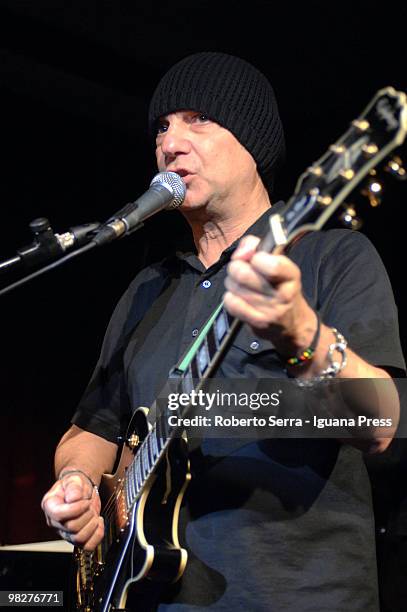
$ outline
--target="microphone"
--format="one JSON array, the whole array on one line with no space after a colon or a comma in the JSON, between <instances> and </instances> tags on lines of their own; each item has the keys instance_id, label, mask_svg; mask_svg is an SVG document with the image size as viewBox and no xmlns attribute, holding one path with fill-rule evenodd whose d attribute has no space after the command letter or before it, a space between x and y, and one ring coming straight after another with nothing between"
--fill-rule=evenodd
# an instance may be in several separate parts
<instances>
[{"instance_id":1,"label":"microphone","mask_svg":"<svg viewBox=\"0 0 407 612\"><path fill-rule=\"evenodd\" d=\"M92 239L99 246L120 237L130 233L151 216L164 209L174 209L178 207L183 203L186 193L186 186L182 179L177 173L171 172L160 172L151 181L149 189L135 201L128 204L113 215L102 227Z\"/></svg>"}]
</instances>

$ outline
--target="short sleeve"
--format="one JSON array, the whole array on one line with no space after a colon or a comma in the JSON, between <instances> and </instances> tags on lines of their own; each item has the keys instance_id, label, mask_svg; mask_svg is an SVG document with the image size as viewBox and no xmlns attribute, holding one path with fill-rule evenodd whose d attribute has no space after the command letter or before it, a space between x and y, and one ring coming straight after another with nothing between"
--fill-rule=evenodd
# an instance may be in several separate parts
<instances>
[{"instance_id":1,"label":"short sleeve","mask_svg":"<svg viewBox=\"0 0 407 612\"><path fill-rule=\"evenodd\" d=\"M141 272L133 281L116 306L106 331L99 359L97 363L89 383L81 399L71 422L81 428L104 438L117 444L119 437L124 435L132 412L132 407L128 392L124 363L124 355L131 335L162 288L164 280L162 267L158 264Z\"/></svg>"},{"instance_id":2,"label":"short sleeve","mask_svg":"<svg viewBox=\"0 0 407 612\"><path fill-rule=\"evenodd\" d=\"M405 364L399 336L398 314L389 278L379 255L369 239L361 233L342 230L330 230L330 237L325 237L325 252L320 259L318 274L318 309L325 324L336 327L345 335L352 350L368 362L374 365L405 370Z\"/></svg>"},{"instance_id":3,"label":"short sleeve","mask_svg":"<svg viewBox=\"0 0 407 612\"><path fill-rule=\"evenodd\" d=\"M100 356L86 390L80 401L76 411L72 419L72 423L85 430L96 434L112 442L117 443L119 437L122 433L129 416L130 409L122 365L125 337L124 328L129 308L129 289L122 297L114 311L105 334Z\"/></svg>"}]
</instances>

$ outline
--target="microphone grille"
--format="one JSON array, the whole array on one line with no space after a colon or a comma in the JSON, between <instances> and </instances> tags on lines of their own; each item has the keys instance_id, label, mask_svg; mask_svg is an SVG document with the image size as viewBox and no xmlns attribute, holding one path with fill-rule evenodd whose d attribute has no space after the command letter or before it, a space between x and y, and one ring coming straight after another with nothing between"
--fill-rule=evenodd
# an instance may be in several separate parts
<instances>
[{"instance_id":1,"label":"microphone grille","mask_svg":"<svg viewBox=\"0 0 407 612\"><path fill-rule=\"evenodd\" d=\"M186 193L186 188L185 184L182 179L177 173L173 172L161 172L155 175L150 184L151 185L157 183L161 184L167 188L173 194L173 198L170 204L165 208L170 209L179 207L183 203Z\"/></svg>"}]
</instances>

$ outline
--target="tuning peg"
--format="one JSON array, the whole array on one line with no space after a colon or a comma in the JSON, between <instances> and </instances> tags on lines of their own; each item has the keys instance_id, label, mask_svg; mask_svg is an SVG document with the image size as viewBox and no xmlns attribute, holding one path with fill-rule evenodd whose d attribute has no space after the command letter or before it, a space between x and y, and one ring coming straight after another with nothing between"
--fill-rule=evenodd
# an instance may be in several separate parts
<instances>
[{"instance_id":1,"label":"tuning peg","mask_svg":"<svg viewBox=\"0 0 407 612\"><path fill-rule=\"evenodd\" d=\"M354 230L358 230L362 225L361 219L356 216L356 212L354 206L351 204L345 204L343 211L339 218L343 225L348 228Z\"/></svg>"},{"instance_id":2,"label":"tuning peg","mask_svg":"<svg viewBox=\"0 0 407 612\"><path fill-rule=\"evenodd\" d=\"M383 190L382 184L378 181L377 177L377 173L374 169L369 172L369 178L365 186L361 191L361 194L367 197L371 206L374 207L378 206L381 202L381 198Z\"/></svg>"},{"instance_id":3,"label":"tuning peg","mask_svg":"<svg viewBox=\"0 0 407 612\"><path fill-rule=\"evenodd\" d=\"M377 154L379 150L378 146L375 143L371 142L370 143L363 145L362 150L366 157L370 158Z\"/></svg>"},{"instance_id":4,"label":"tuning peg","mask_svg":"<svg viewBox=\"0 0 407 612\"><path fill-rule=\"evenodd\" d=\"M390 159L384 169L391 174L396 178L402 181L407 179L407 174L406 170L403 166L403 163L400 157L396 156Z\"/></svg>"}]
</instances>

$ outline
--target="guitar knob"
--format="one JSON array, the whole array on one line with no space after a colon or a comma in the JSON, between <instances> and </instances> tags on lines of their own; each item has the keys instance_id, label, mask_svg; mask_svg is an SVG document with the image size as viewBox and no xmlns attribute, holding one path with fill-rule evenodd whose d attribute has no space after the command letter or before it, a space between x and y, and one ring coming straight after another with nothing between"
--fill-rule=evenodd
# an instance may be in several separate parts
<instances>
[{"instance_id":1,"label":"guitar knob","mask_svg":"<svg viewBox=\"0 0 407 612\"><path fill-rule=\"evenodd\" d=\"M403 181L407 179L407 174L406 170L403 165L401 158L397 156L392 157L384 168L384 169L393 176L399 180Z\"/></svg>"},{"instance_id":2,"label":"guitar knob","mask_svg":"<svg viewBox=\"0 0 407 612\"><path fill-rule=\"evenodd\" d=\"M377 176L376 170L373 170L369 173L370 177L367 183L363 189L361 190L361 194L367 197L371 206L376 208L381 202L381 198L383 190L382 184L378 181Z\"/></svg>"},{"instance_id":3,"label":"guitar knob","mask_svg":"<svg viewBox=\"0 0 407 612\"><path fill-rule=\"evenodd\" d=\"M132 433L132 434L126 441L127 446L133 451L138 445L140 441L140 439L138 435L134 433Z\"/></svg>"},{"instance_id":4,"label":"guitar knob","mask_svg":"<svg viewBox=\"0 0 407 612\"><path fill-rule=\"evenodd\" d=\"M356 216L356 210L352 204L346 204L342 213L339 218L343 225L349 229L356 230L360 229L362 225L361 219Z\"/></svg>"}]
</instances>

